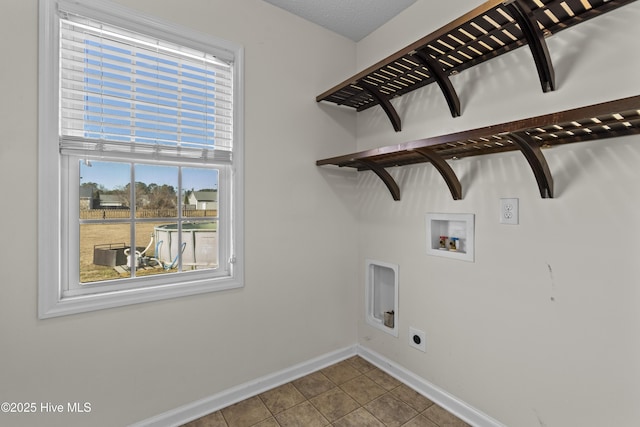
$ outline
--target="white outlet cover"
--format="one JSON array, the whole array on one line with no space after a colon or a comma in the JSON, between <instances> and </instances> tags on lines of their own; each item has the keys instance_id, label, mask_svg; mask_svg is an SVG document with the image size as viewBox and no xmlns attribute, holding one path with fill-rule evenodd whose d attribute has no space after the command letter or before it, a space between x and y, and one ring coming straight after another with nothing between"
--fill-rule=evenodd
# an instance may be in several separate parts
<instances>
[{"instance_id":1,"label":"white outlet cover","mask_svg":"<svg viewBox=\"0 0 640 427\"><path fill-rule=\"evenodd\" d=\"M426 335L424 331L421 331L410 326L409 331L409 344L410 346L419 350L426 353Z\"/></svg>"},{"instance_id":2,"label":"white outlet cover","mask_svg":"<svg viewBox=\"0 0 640 427\"><path fill-rule=\"evenodd\" d=\"M500 198L500 223L504 224L508 224L515 225L519 224L519 207L518 198Z\"/></svg>"}]
</instances>

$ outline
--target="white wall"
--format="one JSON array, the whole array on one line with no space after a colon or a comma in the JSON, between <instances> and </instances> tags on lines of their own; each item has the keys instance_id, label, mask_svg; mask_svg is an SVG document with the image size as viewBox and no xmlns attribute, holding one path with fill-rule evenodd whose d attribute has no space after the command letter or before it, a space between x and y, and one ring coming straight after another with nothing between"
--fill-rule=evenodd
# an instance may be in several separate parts
<instances>
[{"instance_id":1,"label":"white wall","mask_svg":"<svg viewBox=\"0 0 640 427\"><path fill-rule=\"evenodd\" d=\"M6 18L0 29L0 51L4 57L0 69L0 127L4 141L0 144L0 180L3 184L0 220L4 230L0 254L2 269L0 308L0 402L92 402L90 415L0 414L0 424L16 426L114 426L131 424L259 377L353 344L357 338L356 301L357 261L356 206L345 202L353 197L349 186L331 185L336 178L317 169L313 162L346 147L349 152L355 148L355 122L352 115L316 106L315 96L355 70L355 44L258 0L229 1L219 0L120 0L123 4L166 20L242 44L245 48L246 72L246 287L238 290L184 298L39 321L36 313L37 113L37 0L8 0L2 3Z\"/></svg>"},{"instance_id":2,"label":"white wall","mask_svg":"<svg viewBox=\"0 0 640 427\"><path fill-rule=\"evenodd\" d=\"M383 183L371 173L359 173L360 228L359 249L360 299L359 342L421 376L506 425L515 427L636 426L640 417L640 313L639 212L640 136L634 136L565 146L544 151L555 181L556 199L541 199L531 170L521 153L512 153L464 159L450 163L462 181L463 201L453 201L445 183L430 164L389 169L400 185L402 201L394 202ZM383 112L376 107L358 114L357 143L361 150L490 125L640 94L639 65L640 3L634 3L547 39L557 78L558 91L542 94L530 51L526 47L463 72L452 79L462 102L462 117L453 119L436 84L393 101L403 121L403 132L395 133ZM446 10L433 9L433 2L422 0L358 44L358 69L363 69L476 6L480 2L469 0L446 3ZM399 264L400 292L399 325L399 339L369 327L364 320L364 261L366 257ZM476 259L474 264L425 255L425 212L456 212L476 214ZM500 197L517 197L520 201L520 226L507 226L497 223ZM408 327L426 330L427 353L408 347Z\"/></svg>"}]
</instances>

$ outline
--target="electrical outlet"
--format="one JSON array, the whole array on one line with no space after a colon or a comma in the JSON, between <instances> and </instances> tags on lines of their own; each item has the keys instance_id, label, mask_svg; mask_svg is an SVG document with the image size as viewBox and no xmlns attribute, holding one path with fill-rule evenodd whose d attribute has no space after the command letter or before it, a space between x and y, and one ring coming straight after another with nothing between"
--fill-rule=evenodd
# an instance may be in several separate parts
<instances>
[{"instance_id":1,"label":"electrical outlet","mask_svg":"<svg viewBox=\"0 0 640 427\"><path fill-rule=\"evenodd\" d=\"M426 335L424 331L421 331L410 326L409 331L409 344L410 346L419 350L426 353Z\"/></svg>"},{"instance_id":2,"label":"electrical outlet","mask_svg":"<svg viewBox=\"0 0 640 427\"><path fill-rule=\"evenodd\" d=\"M501 198L500 201L500 223L505 224L509 224L516 225L519 223L519 219L518 198Z\"/></svg>"}]
</instances>

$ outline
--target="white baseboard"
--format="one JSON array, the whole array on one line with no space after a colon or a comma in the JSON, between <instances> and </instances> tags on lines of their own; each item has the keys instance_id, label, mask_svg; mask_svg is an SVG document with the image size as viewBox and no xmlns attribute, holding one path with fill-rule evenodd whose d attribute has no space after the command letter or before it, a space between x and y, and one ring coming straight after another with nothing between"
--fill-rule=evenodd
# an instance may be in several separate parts
<instances>
[{"instance_id":1,"label":"white baseboard","mask_svg":"<svg viewBox=\"0 0 640 427\"><path fill-rule=\"evenodd\" d=\"M200 400L174 409L131 425L130 427L173 427L178 426L259 394L263 392L287 383L353 356L358 355L466 422L475 427L505 427L504 425L392 361L373 351L360 345L353 345L298 364L280 371L234 387Z\"/></svg>"},{"instance_id":2,"label":"white baseboard","mask_svg":"<svg viewBox=\"0 0 640 427\"><path fill-rule=\"evenodd\" d=\"M492 418L431 383L392 361L365 347L357 345L357 354L374 365L429 399L446 410L474 427L506 427L505 425Z\"/></svg>"},{"instance_id":3,"label":"white baseboard","mask_svg":"<svg viewBox=\"0 0 640 427\"><path fill-rule=\"evenodd\" d=\"M268 390L282 385L353 356L357 354L357 344L321 356L285 369L280 371L234 387L200 400L174 409L131 425L130 427L173 427L178 426L259 394Z\"/></svg>"}]
</instances>

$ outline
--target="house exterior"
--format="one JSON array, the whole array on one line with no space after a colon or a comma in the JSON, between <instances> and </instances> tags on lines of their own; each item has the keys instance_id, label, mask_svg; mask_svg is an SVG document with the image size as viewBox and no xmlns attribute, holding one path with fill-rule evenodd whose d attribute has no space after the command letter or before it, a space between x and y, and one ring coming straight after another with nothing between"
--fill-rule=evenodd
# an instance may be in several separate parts
<instances>
[{"instance_id":1,"label":"house exterior","mask_svg":"<svg viewBox=\"0 0 640 427\"><path fill-rule=\"evenodd\" d=\"M218 206L218 194L217 189L213 191L192 191L188 198L189 205L193 207L198 210L217 210Z\"/></svg>"},{"instance_id":2,"label":"house exterior","mask_svg":"<svg viewBox=\"0 0 640 427\"><path fill-rule=\"evenodd\" d=\"M94 185L87 185L85 186L81 186L79 190L79 202L80 210L105 209L124 209L127 207L121 196L110 194L101 194Z\"/></svg>"},{"instance_id":3,"label":"house exterior","mask_svg":"<svg viewBox=\"0 0 640 427\"><path fill-rule=\"evenodd\" d=\"M80 206L80 210L89 210L94 209L97 202L95 198L96 193L96 189L94 185L82 185L79 190Z\"/></svg>"},{"instance_id":4,"label":"house exterior","mask_svg":"<svg viewBox=\"0 0 640 427\"><path fill-rule=\"evenodd\" d=\"M97 200L99 204L94 208L101 209L120 209L127 208L121 197L117 195L104 194L100 194Z\"/></svg>"}]
</instances>

